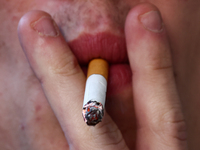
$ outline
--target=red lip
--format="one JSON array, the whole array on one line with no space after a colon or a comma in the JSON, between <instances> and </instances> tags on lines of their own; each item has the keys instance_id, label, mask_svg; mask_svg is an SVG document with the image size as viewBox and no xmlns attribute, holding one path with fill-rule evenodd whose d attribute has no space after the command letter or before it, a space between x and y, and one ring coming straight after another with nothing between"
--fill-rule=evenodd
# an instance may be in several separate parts
<instances>
[{"instance_id":1,"label":"red lip","mask_svg":"<svg viewBox=\"0 0 200 150\"><path fill-rule=\"evenodd\" d=\"M79 39L76 39L68 43L69 46L77 58L80 64L83 65L88 64L89 61L94 58L102 58L106 60L110 63L127 63L128 61L126 49L126 44L125 39L126 38L117 36L107 33L99 33L95 35L88 34L84 33L77 38Z\"/></svg>"},{"instance_id":2,"label":"red lip","mask_svg":"<svg viewBox=\"0 0 200 150\"><path fill-rule=\"evenodd\" d=\"M82 34L79 38L72 41L68 43L68 44L73 52L77 58L81 66L87 65L92 58L102 58L106 60L111 64L109 70L108 85L108 89L107 96L109 95L118 94L129 87L130 87L132 74L130 68L128 64L128 59L127 55L125 38L123 37L114 36L114 35L107 33L100 33L96 35L84 34ZM87 68L83 67L82 67L86 72Z\"/></svg>"}]
</instances>

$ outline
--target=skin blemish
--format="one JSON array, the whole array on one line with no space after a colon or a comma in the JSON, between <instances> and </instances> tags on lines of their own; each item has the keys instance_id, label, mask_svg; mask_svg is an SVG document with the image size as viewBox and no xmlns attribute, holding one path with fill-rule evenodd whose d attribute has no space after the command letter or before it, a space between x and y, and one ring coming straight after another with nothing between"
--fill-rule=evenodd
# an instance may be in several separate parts
<instances>
[{"instance_id":1,"label":"skin blemish","mask_svg":"<svg viewBox=\"0 0 200 150\"><path fill-rule=\"evenodd\" d=\"M23 124L21 124L21 128L20 126L21 130L25 130L25 125Z\"/></svg>"},{"instance_id":2,"label":"skin blemish","mask_svg":"<svg viewBox=\"0 0 200 150\"><path fill-rule=\"evenodd\" d=\"M0 44L0 49L4 48L6 44L4 41L1 41Z\"/></svg>"},{"instance_id":3,"label":"skin blemish","mask_svg":"<svg viewBox=\"0 0 200 150\"><path fill-rule=\"evenodd\" d=\"M41 105L36 105L35 107L35 111L38 112L42 109Z\"/></svg>"},{"instance_id":4,"label":"skin blemish","mask_svg":"<svg viewBox=\"0 0 200 150\"><path fill-rule=\"evenodd\" d=\"M36 119L36 122L39 122L41 119L41 117L36 117L35 121Z\"/></svg>"}]
</instances>

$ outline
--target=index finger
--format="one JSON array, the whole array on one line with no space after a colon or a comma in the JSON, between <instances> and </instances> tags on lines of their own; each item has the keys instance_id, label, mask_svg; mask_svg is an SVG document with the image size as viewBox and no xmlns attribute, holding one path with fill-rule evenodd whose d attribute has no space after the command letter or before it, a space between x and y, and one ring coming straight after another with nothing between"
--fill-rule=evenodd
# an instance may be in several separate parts
<instances>
[{"instance_id":1,"label":"index finger","mask_svg":"<svg viewBox=\"0 0 200 150\"><path fill-rule=\"evenodd\" d=\"M26 55L36 75L41 82L43 89L48 100L53 110L56 115L61 126L68 141L69 145L72 149L93 149L93 147L101 149L113 149L117 148L122 149L122 148L126 149L127 147L119 130L115 124L110 117L106 113L102 123L97 125L95 127L88 127L83 120L82 115L83 96L84 92L85 84L85 77L75 57L69 48L65 40L60 33L56 24L51 17L51 16L44 12L40 11L33 11L26 14L20 21L18 31L21 44Z\"/></svg>"},{"instance_id":2,"label":"index finger","mask_svg":"<svg viewBox=\"0 0 200 150\"><path fill-rule=\"evenodd\" d=\"M186 126L181 108L181 105L174 79L173 74L172 62L170 52L170 47L167 38L166 32L159 10L153 5L142 3L131 10L127 18L125 30L126 29L127 46L130 63L133 74L133 87L134 101L138 126L137 137L137 147L139 150L148 149L187 149L186 130Z\"/></svg>"}]
</instances>

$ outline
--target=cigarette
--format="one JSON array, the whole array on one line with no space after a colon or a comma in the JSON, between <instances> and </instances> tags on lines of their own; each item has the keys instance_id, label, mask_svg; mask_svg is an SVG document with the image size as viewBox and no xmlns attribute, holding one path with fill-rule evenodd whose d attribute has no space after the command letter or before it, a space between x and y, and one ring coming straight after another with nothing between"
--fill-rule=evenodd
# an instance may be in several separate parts
<instances>
[{"instance_id":1,"label":"cigarette","mask_svg":"<svg viewBox=\"0 0 200 150\"><path fill-rule=\"evenodd\" d=\"M83 106L82 114L85 122L86 122L86 124L90 126L94 126L100 122L101 122L104 115L105 103L107 87L108 71L109 66L107 61L106 61L102 59L93 59L89 64L87 76L87 80L86 82L84 99Z\"/></svg>"}]
</instances>

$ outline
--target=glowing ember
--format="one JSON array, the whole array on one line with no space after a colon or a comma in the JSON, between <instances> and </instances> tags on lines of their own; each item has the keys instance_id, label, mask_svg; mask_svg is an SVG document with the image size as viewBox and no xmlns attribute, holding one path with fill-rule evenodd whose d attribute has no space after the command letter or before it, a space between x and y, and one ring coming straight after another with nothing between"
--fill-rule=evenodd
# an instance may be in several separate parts
<instances>
[{"instance_id":1,"label":"glowing ember","mask_svg":"<svg viewBox=\"0 0 200 150\"><path fill-rule=\"evenodd\" d=\"M89 102L84 105L82 113L84 120L87 124L87 125L92 126L94 126L100 122L101 122L102 119L104 114L103 105L101 103L94 101L90 100Z\"/></svg>"}]
</instances>

